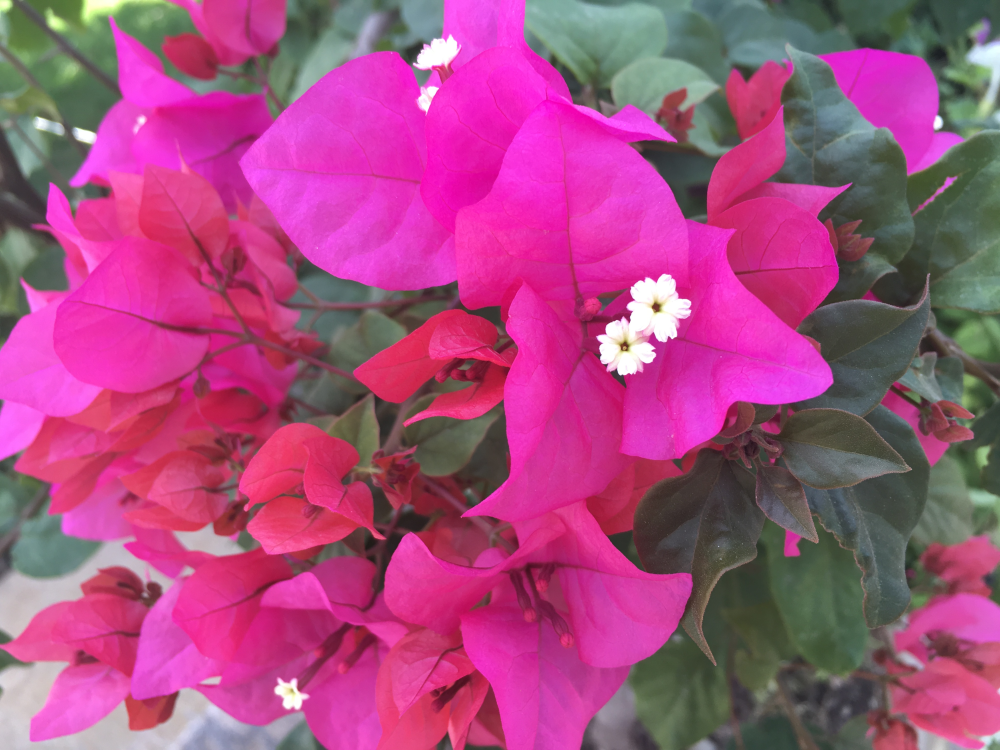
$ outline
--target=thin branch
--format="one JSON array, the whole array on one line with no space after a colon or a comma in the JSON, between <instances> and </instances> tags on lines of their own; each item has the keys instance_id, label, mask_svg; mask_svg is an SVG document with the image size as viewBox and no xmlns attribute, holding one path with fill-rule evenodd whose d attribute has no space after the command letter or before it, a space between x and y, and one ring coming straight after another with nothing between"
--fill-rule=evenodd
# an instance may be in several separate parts
<instances>
[{"instance_id":1,"label":"thin branch","mask_svg":"<svg viewBox=\"0 0 1000 750\"><path fill-rule=\"evenodd\" d=\"M422 474L421 479L432 492L448 502L460 512L464 514L469 509L468 505L457 498L444 487L426 476ZM484 518L479 516L472 516L467 519L487 534L492 537L496 528ZM507 551L513 553L515 550L514 546L506 539L499 535L495 537Z\"/></svg>"},{"instance_id":2,"label":"thin branch","mask_svg":"<svg viewBox=\"0 0 1000 750\"><path fill-rule=\"evenodd\" d=\"M13 528L0 538L0 558L4 557L17 541L20 536L21 529L24 523L35 515L41 508L46 500L49 496L50 485L47 483L41 486L29 502L21 512Z\"/></svg>"},{"instance_id":3,"label":"thin branch","mask_svg":"<svg viewBox=\"0 0 1000 750\"><path fill-rule=\"evenodd\" d=\"M997 398L1000 398L1000 380L988 371L980 361L967 353L953 340L935 328L931 327L926 332L925 336L940 356L957 356L962 362L965 372L977 378L987 385Z\"/></svg>"},{"instance_id":4,"label":"thin branch","mask_svg":"<svg viewBox=\"0 0 1000 750\"><path fill-rule=\"evenodd\" d=\"M305 354L274 343L253 334L250 334L249 343L274 350L292 358L297 359L335 374L350 380L356 380L356 378L350 373L320 360Z\"/></svg>"},{"instance_id":5,"label":"thin branch","mask_svg":"<svg viewBox=\"0 0 1000 750\"><path fill-rule=\"evenodd\" d=\"M378 42L399 19L399 10L373 12L366 17L357 36L354 47L349 55L349 59L354 59L374 52L375 46Z\"/></svg>"},{"instance_id":6,"label":"thin branch","mask_svg":"<svg viewBox=\"0 0 1000 750\"><path fill-rule=\"evenodd\" d=\"M815 740L806 728L797 713L790 695L779 671L775 678L778 688L778 694L779 700L794 731L800 750L819 750Z\"/></svg>"},{"instance_id":7,"label":"thin branch","mask_svg":"<svg viewBox=\"0 0 1000 750\"><path fill-rule=\"evenodd\" d=\"M19 58L5 46L0 43L0 55L11 64L28 84L30 86L40 91L44 92L45 90L31 72ZM55 113L63 127L67 138L74 146L83 159L87 157L87 150L76 138L73 132L73 128L60 111L56 110Z\"/></svg>"},{"instance_id":8,"label":"thin branch","mask_svg":"<svg viewBox=\"0 0 1000 750\"><path fill-rule=\"evenodd\" d=\"M121 96L119 88L115 81L75 47L61 34L50 27L43 16L24 0L12 0L14 6L21 10L25 15L53 40L64 53L75 60L106 87L118 96Z\"/></svg>"},{"instance_id":9,"label":"thin branch","mask_svg":"<svg viewBox=\"0 0 1000 750\"><path fill-rule=\"evenodd\" d=\"M414 404L423 394L427 389L429 385L425 384L401 403L389 434L383 446L383 451L386 455L390 455L396 452L399 448L401 444L406 416Z\"/></svg>"}]
</instances>

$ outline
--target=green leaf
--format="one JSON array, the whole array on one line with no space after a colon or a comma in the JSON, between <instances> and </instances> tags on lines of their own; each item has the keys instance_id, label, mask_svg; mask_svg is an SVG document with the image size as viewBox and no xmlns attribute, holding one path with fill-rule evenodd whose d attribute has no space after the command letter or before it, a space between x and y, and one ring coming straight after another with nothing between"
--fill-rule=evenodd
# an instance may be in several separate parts
<instances>
[{"instance_id":1,"label":"green leaf","mask_svg":"<svg viewBox=\"0 0 1000 750\"><path fill-rule=\"evenodd\" d=\"M894 277L897 268L879 255L869 252L857 261L840 261L840 275L837 283L826 299L826 303L857 299L864 296L879 280L887 276Z\"/></svg>"},{"instance_id":2,"label":"green leaf","mask_svg":"<svg viewBox=\"0 0 1000 750\"><path fill-rule=\"evenodd\" d=\"M799 745L792 727L786 716L764 716L755 723L747 722L741 725L741 732L744 750L799 750ZM730 740L727 746L727 750L737 750L734 740Z\"/></svg>"},{"instance_id":3,"label":"green leaf","mask_svg":"<svg viewBox=\"0 0 1000 750\"><path fill-rule=\"evenodd\" d=\"M931 402L937 402L943 400L953 400L945 396L943 387L938 381L938 354L932 351L915 357L908 368L898 380L902 385ZM946 358L946 360L953 360L961 369L961 360L956 357ZM952 369L950 362L945 367ZM944 376L950 378L950 372Z\"/></svg>"},{"instance_id":4,"label":"green leaf","mask_svg":"<svg viewBox=\"0 0 1000 750\"><path fill-rule=\"evenodd\" d=\"M804 489L799 481L788 470L778 466L763 465L758 467L756 480L755 499L760 508L770 520L782 527L814 542L817 540L817 534Z\"/></svg>"},{"instance_id":5,"label":"green leaf","mask_svg":"<svg viewBox=\"0 0 1000 750\"><path fill-rule=\"evenodd\" d=\"M1000 401L992 405L989 409L972 424L972 428L975 435L974 439L970 443L972 447L979 448L997 442L1000 438Z\"/></svg>"},{"instance_id":6,"label":"green leaf","mask_svg":"<svg viewBox=\"0 0 1000 750\"><path fill-rule=\"evenodd\" d=\"M885 27L893 22L895 16L901 16L905 19L911 8L915 4L915 0L880 0L876 4L866 0L836 0L837 9L851 33L855 35L876 33L885 30Z\"/></svg>"},{"instance_id":7,"label":"green leaf","mask_svg":"<svg viewBox=\"0 0 1000 750\"><path fill-rule=\"evenodd\" d=\"M698 104L720 88L703 70L681 60L662 58L647 58L635 61L615 75L611 83L611 90L615 103L620 106L630 104L651 115L655 115L667 94L686 88L688 94L678 109L685 109Z\"/></svg>"},{"instance_id":8,"label":"green leaf","mask_svg":"<svg viewBox=\"0 0 1000 750\"><path fill-rule=\"evenodd\" d=\"M352 444L359 452L359 467L368 467L371 463L372 454L380 447L380 437L379 426L374 407L374 394L369 394L334 421L326 430L330 435L344 440Z\"/></svg>"},{"instance_id":9,"label":"green leaf","mask_svg":"<svg viewBox=\"0 0 1000 750\"><path fill-rule=\"evenodd\" d=\"M865 419L845 411L833 409L807 409L796 413L789 417L777 438L784 448L783 459L789 470L803 483L811 487L822 489L853 486L867 479L893 473L902 473L911 470L905 461L879 434Z\"/></svg>"},{"instance_id":10,"label":"green leaf","mask_svg":"<svg viewBox=\"0 0 1000 750\"><path fill-rule=\"evenodd\" d=\"M688 10L682 10L666 13L666 19L668 30L668 45L664 52L665 57L685 60L703 70L721 85L725 84L731 69L724 56L722 38L717 27L700 13Z\"/></svg>"},{"instance_id":11,"label":"green leaf","mask_svg":"<svg viewBox=\"0 0 1000 750\"><path fill-rule=\"evenodd\" d=\"M706 655L715 660L704 634L703 619L712 591L725 572L753 560L757 554L757 542L765 517L753 501L752 475L716 451L705 450L699 454L694 467L684 475L664 480L653 486L640 501L635 514L634 540L645 570L655 573L692 573L693 589L682 624Z\"/></svg>"},{"instance_id":12,"label":"green leaf","mask_svg":"<svg viewBox=\"0 0 1000 750\"><path fill-rule=\"evenodd\" d=\"M404 436L407 444L418 446L413 458L421 465L422 472L429 476L447 476L459 471L470 461L478 445L484 438L491 425L499 418L502 407L498 406L481 416L470 420L460 420L443 417L432 417L418 421L404 428ZM415 403L408 416L413 415L427 408L435 396L431 394L420 399Z\"/></svg>"},{"instance_id":13,"label":"green leaf","mask_svg":"<svg viewBox=\"0 0 1000 750\"><path fill-rule=\"evenodd\" d=\"M649 658L636 664L631 673L630 682L636 696L636 713L662 750L684 750L713 731L729 717L729 698L725 670L710 663L691 640L676 633L662 648Z\"/></svg>"},{"instance_id":14,"label":"green leaf","mask_svg":"<svg viewBox=\"0 0 1000 750\"><path fill-rule=\"evenodd\" d=\"M615 7L606 7L573 0L528 0L525 17L526 27L540 39L559 61L566 65L581 83L602 87L607 86L616 73L638 58L660 56L667 44L667 26L662 12L648 5L635 2Z\"/></svg>"},{"instance_id":15,"label":"green leaf","mask_svg":"<svg viewBox=\"0 0 1000 750\"><path fill-rule=\"evenodd\" d=\"M407 333L406 328L396 321L374 310L367 310L360 317L359 322L350 328L342 329L335 338L330 350L329 359L331 363L347 371L351 372L376 354L401 340ZM346 390L356 393L364 393L368 389L358 383L335 376L338 385Z\"/></svg>"},{"instance_id":16,"label":"green leaf","mask_svg":"<svg viewBox=\"0 0 1000 750\"><path fill-rule=\"evenodd\" d=\"M921 545L926 545L936 542L946 545L955 545L965 541L974 534L973 521L974 507L967 488L962 469L958 462L948 455L944 455L930 470L930 477L926 505L912 536L913 541Z\"/></svg>"},{"instance_id":17,"label":"green leaf","mask_svg":"<svg viewBox=\"0 0 1000 750\"><path fill-rule=\"evenodd\" d=\"M484 438L477 447L470 461L460 472L460 476L471 483L472 488L478 491L480 497L485 498L497 489L509 476L508 456L510 452L507 439L505 414L501 413L498 419L491 425Z\"/></svg>"},{"instance_id":18,"label":"green leaf","mask_svg":"<svg viewBox=\"0 0 1000 750\"><path fill-rule=\"evenodd\" d=\"M792 643L807 661L820 668L835 673L846 673L860 666L867 646L868 632L862 609L864 595L857 574L857 568L849 552L841 548L831 534L821 533L817 544L802 545L801 556L786 558L783 554L783 534L777 526L769 526L761 536L767 547L771 586L775 601Z\"/></svg>"},{"instance_id":19,"label":"green leaf","mask_svg":"<svg viewBox=\"0 0 1000 750\"><path fill-rule=\"evenodd\" d=\"M737 676L742 684L752 690L763 690L773 678L783 660L792 658L795 654L779 612L773 599L750 606L724 609L722 616L747 647L735 653L735 667Z\"/></svg>"},{"instance_id":20,"label":"green leaf","mask_svg":"<svg viewBox=\"0 0 1000 750\"><path fill-rule=\"evenodd\" d=\"M834 383L824 394L800 403L798 407L842 409L860 415L866 414L880 402L892 384L906 372L916 352L926 327L930 311L930 299L926 294L915 306L899 308L872 300L853 300L822 306L800 323L798 331L820 342L822 355L833 371Z\"/></svg>"},{"instance_id":21,"label":"green leaf","mask_svg":"<svg viewBox=\"0 0 1000 750\"><path fill-rule=\"evenodd\" d=\"M913 248L898 267L908 289L912 291L922 286L925 275L930 274L931 292L935 307L950 307L991 313L1000 312L1000 132L985 131L952 148L934 165L910 177L907 193L911 210L916 211L914 218L916 233ZM921 208L952 177L952 182L928 204Z\"/></svg>"},{"instance_id":22,"label":"green leaf","mask_svg":"<svg viewBox=\"0 0 1000 750\"><path fill-rule=\"evenodd\" d=\"M0 650L0 671L9 667L26 666L29 664L15 658L5 651ZM0 645L8 643L14 639L5 631L0 628Z\"/></svg>"},{"instance_id":23,"label":"green leaf","mask_svg":"<svg viewBox=\"0 0 1000 750\"><path fill-rule=\"evenodd\" d=\"M25 522L21 528L20 536L11 551L12 566L24 575L39 578L57 577L74 571L96 552L101 543L65 536L61 530L61 516L47 516L48 503L39 515Z\"/></svg>"},{"instance_id":24,"label":"green leaf","mask_svg":"<svg viewBox=\"0 0 1000 750\"><path fill-rule=\"evenodd\" d=\"M717 20L717 24L722 34L730 64L756 69L769 60L781 60L786 57L785 43L788 38L785 27L780 19L762 8L743 3L733 3Z\"/></svg>"},{"instance_id":25,"label":"green leaf","mask_svg":"<svg viewBox=\"0 0 1000 750\"><path fill-rule=\"evenodd\" d=\"M442 35L443 0L401 0L400 5L401 18L413 33L427 42Z\"/></svg>"},{"instance_id":26,"label":"green leaf","mask_svg":"<svg viewBox=\"0 0 1000 750\"><path fill-rule=\"evenodd\" d=\"M783 90L788 158L778 177L783 181L837 187L852 184L821 212L821 219L831 218L836 226L855 220L863 220L858 231L864 236L876 238L868 253L879 256L889 263L897 263L912 245L914 229L910 209L906 200L906 162L902 151L887 128L876 129L862 117L855 106L844 96L828 64L811 55L789 47L795 71Z\"/></svg>"},{"instance_id":27,"label":"green leaf","mask_svg":"<svg viewBox=\"0 0 1000 750\"><path fill-rule=\"evenodd\" d=\"M329 26L318 39L299 69L295 84L289 97L289 103L299 98L325 75L345 62L348 58L354 46L354 39L336 26Z\"/></svg>"},{"instance_id":28,"label":"green leaf","mask_svg":"<svg viewBox=\"0 0 1000 750\"><path fill-rule=\"evenodd\" d=\"M308 722L302 721L293 729L285 737L277 747L276 750L322 750L320 743L316 740L307 723Z\"/></svg>"},{"instance_id":29,"label":"green leaf","mask_svg":"<svg viewBox=\"0 0 1000 750\"><path fill-rule=\"evenodd\" d=\"M905 574L906 545L923 512L927 496L930 469L925 453L908 422L881 405L867 416L867 420L878 433L911 467L910 472L877 477L852 487L825 491L806 489L811 508L826 529L834 534L842 546L852 551L862 574L862 585L865 592L864 613L870 628L894 622L904 612L911 598Z\"/></svg>"}]
</instances>

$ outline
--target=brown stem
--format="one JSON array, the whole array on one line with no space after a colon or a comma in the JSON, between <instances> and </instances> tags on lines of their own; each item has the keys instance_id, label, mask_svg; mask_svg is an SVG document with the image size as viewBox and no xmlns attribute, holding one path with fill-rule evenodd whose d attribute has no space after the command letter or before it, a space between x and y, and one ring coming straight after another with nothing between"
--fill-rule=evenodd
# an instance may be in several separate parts
<instances>
[{"instance_id":1,"label":"brown stem","mask_svg":"<svg viewBox=\"0 0 1000 750\"><path fill-rule=\"evenodd\" d=\"M819 750L818 746L812 736L802 722L796 711L790 695L779 671L775 678L778 688L778 694L779 700L794 731L800 750Z\"/></svg>"},{"instance_id":2,"label":"brown stem","mask_svg":"<svg viewBox=\"0 0 1000 750\"><path fill-rule=\"evenodd\" d=\"M23 62L5 46L0 43L0 55L17 70L28 85L42 92L46 91ZM65 135L84 159L87 155L87 150L75 137L72 126L57 109L55 113L63 127Z\"/></svg>"},{"instance_id":3,"label":"brown stem","mask_svg":"<svg viewBox=\"0 0 1000 750\"><path fill-rule=\"evenodd\" d=\"M266 340L254 334L250 334L249 342L262 347L268 348L322 369L350 380L356 380L353 374L313 357Z\"/></svg>"},{"instance_id":4,"label":"brown stem","mask_svg":"<svg viewBox=\"0 0 1000 750\"><path fill-rule=\"evenodd\" d=\"M996 377L985 367L984 363L968 354L952 339L934 327L927 329L925 336L940 356L957 356L962 362L964 371L980 380L987 385L997 398L1000 398L1000 380Z\"/></svg>"},{"instance_id":5,"label":"brown stem","mask_svg":"<svg viewBox=\"0 0 1000 750\"><path fill-rule=\"evenodd\" d=\"M432 492L448 502L454 507L462 513L470 509L468 505L457 498L453 495L444 487L422 474L422 480ZM468 520L485 532L488 536L492 536L496 528L484 518L479 516L471 516ZM514 546L506 539L499 535L495 537L507 551L513 553L515 550Z\"/></svg>"},{"instance_id":6,"label":"brown stem","mask_svg":"<svg viewBox=\"0 0 1000 750\"><path fill-rule=\"evenodd\" d=\"M75 60L106 87L120 97L120 91L115 81L78 50L61 34L50 27L43 16L24 0L12 0L14 6L21 10L24 14L55 42L62 51Z\"/></svg>"},{"instance_id":7,"label":"brown stem","mask_svg":"<svg viewBox=\"0 0 1000 750\"><path fill-rule=\"evenodd\" d=\"M41 486L19 515L14 527L0 538L0 558L3 558L9 550L15 544L19 537L23 524L30 519L41 509L49 495L50 484L46 483Z\"/></svg>"},{"instance_id":8,"label":"brown stem","mask_svg":"<svg viewBox=\"0 0 1000 750\"><path fill-rule=\"evenodd\" d=\"M384 455L390 455L396 452L400 447L403 435L404 425L407 414L419 396L423 388L416 391L401 403L390 431L382 448Z\"/></svg>"}]
</instances>

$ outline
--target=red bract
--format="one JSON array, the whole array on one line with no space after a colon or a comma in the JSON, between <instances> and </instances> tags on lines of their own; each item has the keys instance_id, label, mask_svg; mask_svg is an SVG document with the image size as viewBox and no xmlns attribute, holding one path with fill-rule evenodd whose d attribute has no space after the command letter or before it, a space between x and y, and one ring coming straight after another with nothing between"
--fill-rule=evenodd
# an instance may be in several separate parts
<instances>
[{"instance_id":1,"label":"red bract","mask_svg":"<svg viewBox=\"0 0 1000 750\"><path fill-rule=\"evenodd\" d=\"M84 596L76 601L56 604L38 613L18 638L0 647L16 658L25 661L67 661L71 663L57 677L44 708L31 720L31 741L41 741L78 732L96 723L123 701L127 702L131 730L152 728L170 717L176 694L158 694L144 704L130 696L130 678L133 672L141 627L149 607L160 594L159 586L152 583L144 586L139 578L124 568L109 568L82 584Z\"/></svg>"},{"instance_id":2,"label":"red bract","mask_svg":"<svg viewBox=\"0 0 1000 750\"><path fill-rule=\"evenodd\" d=\"M988 537L982 536L972 538L958 545L947 547L938 543L933 543L926 548L920 559L925 568L949 584L949 593L967 592L989 597L991 591L982 579L993 572L1000 563L1000 550L993 546Z\"/></svg>"},{"instance_id":3,"label":"red bract","mask_svg":"<svg viewBox=\"0 0 1000 750\"><path fill-rule=\"evenodd\" d=\"M471 724L483 703L490 688L485 678L477 672L462 648L461 636L457 631L446 637L425 628L406 635L393 646L379 671L376 690L382 734L378 750L431 750L447 733L455 750L464 749Z\"/></svg>"},{"instance_id":4,"label":"red bract","mask_svg":"<svg viewBox=\"0 0 1000 750\"><path fill-rule=\"evenodd\" d=\"M726 98L735 119L740 138L745 140L758 133L770 123L781 107L781 91L793 72L791 63L780 64L768 60L746 81L737 69L732 70L726 83Z\"/></svg>"},{"instance_id":5,"label":"red bract","mask_svg":"<svg viewBox=\"0 0 1000 750\"><path fill-rule=\"evenodd\" d=\"M382 537L373 525L373 501L369 488L363 482L353 482L345 486L341 480L358 463L358 453L349 443L329 436L317 427L306 424L293 424L280 429L261 449L249 464L240 481L240 491L249 497L248 506L266 503L246 528L272 554L302 550L342 539L358 527L368 528L377 539Z\"/></svg>"},{"instance_id":6,"label":"red bract","mask_svg":"<svg viewBox=\"0 0 1000 750\"><path fill-rule=\"evenodd\" d=\"M213 80L216 76L219 63L218 55L211 45L201 37L195 34L186 33L171 37L166 37L162 46L163 53L181 72L196 78L204 80Z\"/></svg>"},{"instance_id":7,"label":"red bract","mask_svg":"<svg viewBox=\"0 0 1000 750\"><path fill-rule=\"evenodd\" d=\"M493 350L499 337L496 328L490 321L456 310L438 314L400 341L380 353L355 370L355 376L378 396L390 401L403 402L431 377L441 382L450 379L471 382L469 388L439 395L428 408L407 420L406 425L431 416L444 416L462 419L471 419L483 415L503 399L503 391L506 375L516 351L509 348L501 352ZM462 369L466 360L471 364L467 369Z\"/></svg>"}]
</instances>

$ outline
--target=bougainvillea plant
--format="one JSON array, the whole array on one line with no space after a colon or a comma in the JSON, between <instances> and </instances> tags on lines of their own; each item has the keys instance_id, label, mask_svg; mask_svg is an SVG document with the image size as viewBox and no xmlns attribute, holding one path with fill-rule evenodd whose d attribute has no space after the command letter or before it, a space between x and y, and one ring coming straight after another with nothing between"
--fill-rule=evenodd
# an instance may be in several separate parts
<instances>
[{"instance_id":1,"label":"bougainvillea plant","mask_svg":"<svg viewBox=\"0 0 1000 750\"><path fill-rule=\"evenodd\" d=\"M30 729L33 741L61 737L91 727L124 701L133 731L167 722L180 693L195 690L238 720L259 725L299 711L306 722L293 739L337 750L579 749L593 716L621 689L634 692L639 717L663 750L682 750L709 734L719 746L915 750L921 731L976 749L1000 731L1000 606L992 597L1000 465L1000 366L989 362L1000 304L1000 135L941 131L938 79L921 56L853 45L750 3L706 3L664 13L658 5L507 0L446 0L437 21L415 15L414 3L372 13L360 34L388 35L402 51L353 49L286 106L268 77L287 28L282 0L181 2L196 30L165 39L162 53L189 80L228 76L260 90L240 93L182 84L149 49L113 23L121 98L105 115L70 196L51 185L44 228L63 248L66 289L22 288L29 308L0 349L0 452L37 485L68 537L125 541L137 565L102 569L82 585L82 598L45 608L3 649L17 660L67 662ZM208 526L244 549L220 557L198 550L185 536ZM852 685L852 702L832 720L809 691ZM719 28L728 49L691 54L684 41ZM751 38L767 19L791 44Z\"/></svg>"}]
</instances>

